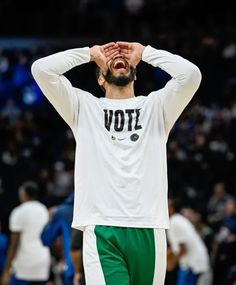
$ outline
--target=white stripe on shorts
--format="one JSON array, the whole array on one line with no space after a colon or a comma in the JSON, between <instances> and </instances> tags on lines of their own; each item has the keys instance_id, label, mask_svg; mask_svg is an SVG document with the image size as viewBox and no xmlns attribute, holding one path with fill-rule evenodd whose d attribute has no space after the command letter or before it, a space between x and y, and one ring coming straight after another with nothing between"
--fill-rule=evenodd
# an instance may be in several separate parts
<instances>
[{"instance_id":1,"label":"white stripe on shorts","mask_svg":"<svg viewBox=\"0 0 236 285\"><path fill-rule=\"evenodd\" d=\"M106 285L101 265L97 249L96 236L94 232L95 226L87 226L83 233L83 257L84 269L85 273L86 285ZM166 270L167 247L166 240L166 233L164 229L154 229L155 253L155 268L153 281L153 285L164 285Z\"/></svg>"},{"instance_id":2,"label":"white stripe on shorts","mask_svg":"<svg viewBox=\"0 0 236 285\"><path fill-rule=\"evenodd\" d=\"M167 250L166 233L165 229L154 229L155 249L155 268L153 281L153 285L164 285L166 272L167 256Z\"/></svg>"},{"instance_id":3,"label":"white stripe on shorts","mask_svg":"<svg viewBox=\"0 0 236 285\"><path fill-rule=\"evenodd\" d=\"M98 254L96 242L96 236L94 232L95 226L87 226L84 231L83 234L83 259L86 285L106 285L103 273Z\"/></svg>"}]
</instances>

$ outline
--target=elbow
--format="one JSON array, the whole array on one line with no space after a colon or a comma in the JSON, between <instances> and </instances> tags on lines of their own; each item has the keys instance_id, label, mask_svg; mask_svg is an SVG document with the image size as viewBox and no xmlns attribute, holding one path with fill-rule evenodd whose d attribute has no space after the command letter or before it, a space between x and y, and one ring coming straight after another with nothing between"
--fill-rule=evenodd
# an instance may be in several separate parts
<instances>
[{"instance_id":1,"label":"elbow","mask_svg":"<svg viewBox=\"0 0 236 285\"><path fill-rule=\"evenodd\" d=\"M202 78L201 72L199 68L195 65L194 64L191 66L191 70L189 72L189 80L191 81L191 85L194 86L196 90L197 90L200 85Z\"/></svg>"},{"instance_id":2,"label":"elbow","mask_svg":"<svg viewBox=\"0 0 236 285\"><path fill-rule=\"evenodd\" d=\"M43 237L41 239L42 243L44 246L48 246L49 247L51 245L49 240L48 240Z\"/></svg>"},{"instance_id":3,"label":"elbow","mask_svg":"<svg viewBox=\"0 0 236 285\"><path fill-rule=\"evenodd\" d=\"M31 72L34 78L36 78L38 73L40 72L40 65L39 60L36 60L36 62L35 60L31 66Z\"/></svg>"},{"instance_id":4,"label":"elbow","mask_svg":"<svg viewBox=\"0 0 236 285\"><path fill-rule=\"evenodd\" d=\"M37 79L46 72L45 71L44 65L41 59L37 59L39 60L34 61L31 66L31 73L34 78Z\"/></svg>"},{"instance_id":5,"label":"elbow","mask_svg":"<svg viewBox=\"0 0 236 285\"><path fill-rule=\"evenodd\" d=\"M38 60L34 61L31 66L31 72L34 77L40 72L41 68L41 64L39 58Z\"/></svg>"},{"instance_id":6,"label":"elbow","mask_svg":"<svg viewBox=\"0 0 236 285\"><path fill-rule=\"evenodd\" d=\"M179 84L183 86L185 86L185 90L190 92L189 93L189 94L193 94L196 92L200 85L202 78L202 76L200 70L197 66L193 64L189 64L187 68L187 65L186 68L180 79Z\"/></svg>"},{"instance_id":7,"label":"elbow","mask_svg":"<svg viewBox=\"0 0 236 285\"><path fill-rule=\"evenodd\" d=\"M201 72L200 70L195 64L188 62L184 67L181 74L176 78L180 86L185 86L186 90L188 90L192 93L195 93L198 88L200 85L202 78Z\"/></svg>"},{"instance_id":8,"label":"elbow","mask_svg":"<svg viewBox=\"0 0 236 285\"><path fill-rule=\"evenodd\" d=\"M51 246L53 242L52 243L52 238L50 237L48 233L44 233L44 231L41 235L41 239L42 243L44 246L49 246L47 247Z\"/></svg>"}]
</instances>

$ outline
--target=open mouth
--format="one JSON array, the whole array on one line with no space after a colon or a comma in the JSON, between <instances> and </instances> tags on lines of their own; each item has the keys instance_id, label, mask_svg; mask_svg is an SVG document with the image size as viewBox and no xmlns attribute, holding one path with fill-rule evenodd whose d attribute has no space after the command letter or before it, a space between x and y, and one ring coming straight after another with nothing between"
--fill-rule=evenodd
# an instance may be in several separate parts
<instances>
[{"instance_id":1,"label":"open mouth","mask_svg":"<svg viewBox=\"0 0 236 285\"><path fill-rule=\"evenodd\" d=\"M128 66L127 67L127 63L123 60L125 59L119 58L117 59L115 59L113 64L112 67L113 69L118 70L126 70Z\"/></svg>"}]
</instances>

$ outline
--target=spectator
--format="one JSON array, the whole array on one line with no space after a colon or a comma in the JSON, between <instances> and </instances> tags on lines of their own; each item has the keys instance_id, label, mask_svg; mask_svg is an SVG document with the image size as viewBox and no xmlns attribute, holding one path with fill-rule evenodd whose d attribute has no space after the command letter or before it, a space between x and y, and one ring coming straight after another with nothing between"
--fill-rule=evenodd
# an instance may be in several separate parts
<instances>
[{"instance_id":1,"label":"spectator","mask_svg":"<svg viewBox=\"0 0 236 285\"><path fill-rule=\"evenodd\" d=\"M208 250L209 256L211 256L212 250L212 246L214 238L214 232L212 228L208 225L206 221L203 220L202 214L196 211L191 208L186 207L186 208L181 209L181 214L187 218L194 226L196 230L199 234L204 242Z\"/></svg>"},{"instance_id":2,"label":"spectator","mask_svg":"<svg viewBox=\"0 0 236 285\"><path fill-rule=\"evenodd\" d=\"M8 99L6 102L5 106L3 106L2 111L1 109L3 117L8 119L10 124L12 124L16 123L16 122L19 117L21 113L21 112L20 108L16 105L13 99Z\"/></svg>"},{"instance_id":3,"label":"spectator","mask_svg":"<svg viewBox=\"0 0 236 285\"><path fill-rule=\"evenodd\" d=\"M129 12L131 14L138 14L142 8L143 4L144 6L144 1L142 0L125 0L124 3L124 4L126 8Z\"/></svg>"},{"instance_id":4,"label":"spectator","mask_svg":"<svg viewBox=\"0 0 236 285\"><path fill-rule=\"evenodd\" d=\"M207 205L208 217L208 222L216 229L218 228L222 221L224 217L225 211L225 206L229 200L230 199L230 195L225 191L225 187L224 183L220 182L214 184L212 196L211 196Z\"/></svg>"},{"instance_id":5,"label":"spectator","mask_svg":"<svg viewBox=\"0 0 236 285\"><path fill-rule=\"evenodd\" d=\"M65 197L67 197L69 193L71 193L73 189L73 175L70 170L67 169L65 163L61 161L57 161L54 166L53 173L53 180L54 184L52 189L52 193L49 194L59 201L61 201L65 199Z\"/></svg>"},{"instance_id":6,"label":"spectator","mask_svg":"<svg viewBox=\"0 0 236 285\"><path fill-rule=\"evenodd\" d=\"M48 249L42 245L40 237L41 232L48 220L48 212L46 207L37 200L38 194L38 188L36 183L32 181L27 181L21 185L19 189L19 196L21 204L12 211L10 217L10 227L11 235L9 248L2 278L2 285L19 285L21 284L28 285L34 282L34 284L43 285L47 280L49 276L50 260L50 253Z\"/></svg>"},{"instance_id":7,"label":"spectator","mask_svg":"<svg viewBox=\"0 0 236 285\"><path fill-rule=\"evenodd\" d=\"M43 229L41 237L44 245L50 247L52 247L59 238L60 240L60 244L63 256L62 256L60 261L62 264L62 274L61 278L64 285L73 285L73 280L74 270L70 254L71 227L72 222L73 208L74 192L67 197L63 203L56 207L51 211L51 216L50 220L47 225Z\"/></svg>"},{"instance_id":8,"label":"spectator","mask_svg":"<svg viewBox=\"0 0 236 285\"><path fill-rule=\"evenodd\" d=\"M216 236L216 257L214 269L215 283L216 285L225 284L229 285L233 284L233 281L236 282L236 275L235 271L236 259L236 199L230 199L225 206L225 217L223 220L218 233Z\"/></svg>"},{"instance_id":9,"label":"spectator","mask_svg":"<svg viewBox=\"0 0 236 285\"><path fill-rule=\"evenodd\" d=\"M177 201L170 199L168 203L169 208L170 220L170 228L167 232L168 241L170 245L169 252L169 262L176 261L176 266L179 265L177 273L177 285L194 285L199 284L197 280L201 280L201 284L205 284L210 285L210 281L202 281L202 276L209 272L210 268L209 258L206 246L190 221L181 214L179 214L179 206Z\"/></svg>"}]
</instances>

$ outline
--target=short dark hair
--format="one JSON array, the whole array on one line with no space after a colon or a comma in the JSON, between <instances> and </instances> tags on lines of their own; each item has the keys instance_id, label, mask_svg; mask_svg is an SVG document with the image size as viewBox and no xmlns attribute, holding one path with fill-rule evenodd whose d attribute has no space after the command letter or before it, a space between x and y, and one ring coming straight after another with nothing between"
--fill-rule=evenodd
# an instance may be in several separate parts
<instances>
[{"instance_id":1,"label":"short dark hair","mask_svg":"<svg viewBox=\"0 0 236 285\"><path fill-rule=\"evenodd\" d=\"M168 201L169 205L170 205L174 208L175 212L179 213L183 206L182 201L179 197L175 197L175 198L172 197L168 199Z\"/></svg>"},{"instance_id":2,"label":"short dark hair","mask_svg":"<svg viewBox=\"0 0 236 285\"><path fill-rule=\"evenodd\" d=\"M101 70L99 66L96 66L95 77L96 75L96 80L98 80L98 79L101 74Z\"/></svg>"},{"instance_id":3,"label":"short dark hair","mask_svg":"<svg viewBox=\"0 0 236 285\"><path fill-rule=\"evenodd\" d=\"M96 80L98 81L100 75L102 74L101 69L99 66L96 66L95 77L96 75ZM103 86L99 85L99 86L104 93L106 92L105 88Z\"/></svg>"},{"instance_id":4,"label":"short dark hair","mask_svg":"<svg viewBox=\"0 0 236 285\"><path fill-rule=\"evenodd\" d=\"M24 182L20 187L21 190L22 188L30 199L38 199L39 195L39 191L38 184L36 182L32 181L29 180L29 181Z\"/></svg>"}]
</instances>

